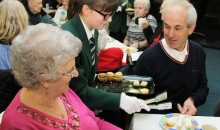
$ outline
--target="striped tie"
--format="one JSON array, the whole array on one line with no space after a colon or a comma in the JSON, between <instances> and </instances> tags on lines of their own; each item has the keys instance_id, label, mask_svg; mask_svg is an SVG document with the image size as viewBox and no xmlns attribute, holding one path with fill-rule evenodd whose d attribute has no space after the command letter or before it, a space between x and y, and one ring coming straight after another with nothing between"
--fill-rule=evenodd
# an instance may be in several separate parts
<instances>
[{"instance_id":1,"label":"striped tie","mask_svg":"<svg viewBox=\"0 0 220 130\"><path fill-rule=\"evenodd\" d=\"M90 48L92 56L91 58L92 60L92 66L96 65L95 64L95 41L94 37L91 37L89 41L90 41Z\"/></svg>"}]
</instances>

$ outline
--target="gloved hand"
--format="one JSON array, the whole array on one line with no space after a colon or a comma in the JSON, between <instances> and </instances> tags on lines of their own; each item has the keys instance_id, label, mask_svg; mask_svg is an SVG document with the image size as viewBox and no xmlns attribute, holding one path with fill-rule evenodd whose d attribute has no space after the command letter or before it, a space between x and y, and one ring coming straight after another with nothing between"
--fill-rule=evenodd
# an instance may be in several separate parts
<instances>
[{"instance_id":1,"label":"gloved hand","mask_svg":"<svg viewBox=\"0 0 220 130\"><path fill-rule=\"evenodd\" d=\"M140 29L144 29L148 27L149 25L149 24L146 18L139 18L138 21L139 27Z\"/></svg>"},{"instance_id":2,"label":"gloved hand","mask_svg":"<svg viewBox=\"0 0 220 130\"><path fill-rule=\"evenodd\" d=\"M135 112L140 112L142 108L143 109L146 109L144 110L150 111L150 109L144 101L135 97L127 96L126 94L122 93L121 96L120 104L120 108L122 109L129 114L131 114Z\"/></svg>"},{"instance_id":3,"label":"gloved hand","mask_svg":"<svg viewBox=\"0 0 220 130\"><path fill-rule=\"evenodd\" d=\"M122 7L120 6L119 5L116 11L117 12L121 12L122 11Z\"/></svg>"}]
</instances>

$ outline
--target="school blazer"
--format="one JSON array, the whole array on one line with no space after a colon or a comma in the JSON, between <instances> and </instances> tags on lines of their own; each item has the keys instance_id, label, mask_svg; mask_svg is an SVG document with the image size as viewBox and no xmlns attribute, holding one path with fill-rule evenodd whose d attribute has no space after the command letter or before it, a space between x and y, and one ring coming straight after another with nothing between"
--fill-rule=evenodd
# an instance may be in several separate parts
<instances>
[{"instance_id":1,"label":"school blazer","mask_svg":"<svg viewBox=\"0 0 220 130\"><path fill-rule=\"evenodd\" d=\"M107 92L96 88L94 88L93 83L95 74L97 70L98 58L98 49L97 45L98 35L98 30L95 30L95 34L94 34L96 50L95 55L96 53L96 62L94 66L92 66L91 52L90 49L89 41L87 37L86 33L79 15L75 15L74 17L61 26L61 28L70 32L81 40L82 44L82 50L76 58L76 66L79 73L78 77L72 79L70 83L70 87L73 91L77 93L77 94L86 105L91 109L113 110L119 110L120 96L120 94L116 93Z\"/></svg>"}]
</instances>

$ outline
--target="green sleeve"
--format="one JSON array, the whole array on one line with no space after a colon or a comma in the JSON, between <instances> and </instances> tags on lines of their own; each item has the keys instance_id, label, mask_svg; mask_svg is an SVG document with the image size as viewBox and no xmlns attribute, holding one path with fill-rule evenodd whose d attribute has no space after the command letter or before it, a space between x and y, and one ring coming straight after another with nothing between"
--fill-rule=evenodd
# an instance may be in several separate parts
<instances>
[{"instance_id":1,"label":"green sleeve","mask_svg":"<svg viewBox=\"0 0 220 130\"><path fill-rule=\"evenodd\" d=\"M89 79L84 75L87 75L84 69L78 65L77 68L79 75L78 77L72 79L70 84L70 88L74 90L84 103L91 109L95 109L110 110L119 110L120 96L122 96L118 93L107 92L94 87L95 86L89 85Z\"/></svg>"}]
</instances>

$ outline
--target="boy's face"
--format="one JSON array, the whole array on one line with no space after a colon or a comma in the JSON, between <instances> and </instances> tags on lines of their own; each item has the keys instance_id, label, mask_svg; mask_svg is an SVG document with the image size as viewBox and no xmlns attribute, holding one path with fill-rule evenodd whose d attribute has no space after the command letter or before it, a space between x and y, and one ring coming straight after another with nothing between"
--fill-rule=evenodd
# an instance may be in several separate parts
<instances>
[{"instance_id":1,"label":"boy's face","mask_svg":"<svg viewBox=\"0 0 220 130\"><path fill-rule=\"evenodd\" d=\"M134 5L134 9L135 17L145 17L148 13L148 8L147 10L144 6L144 3L140 2L136 2Z\"/></svg>"}]
</instances>

